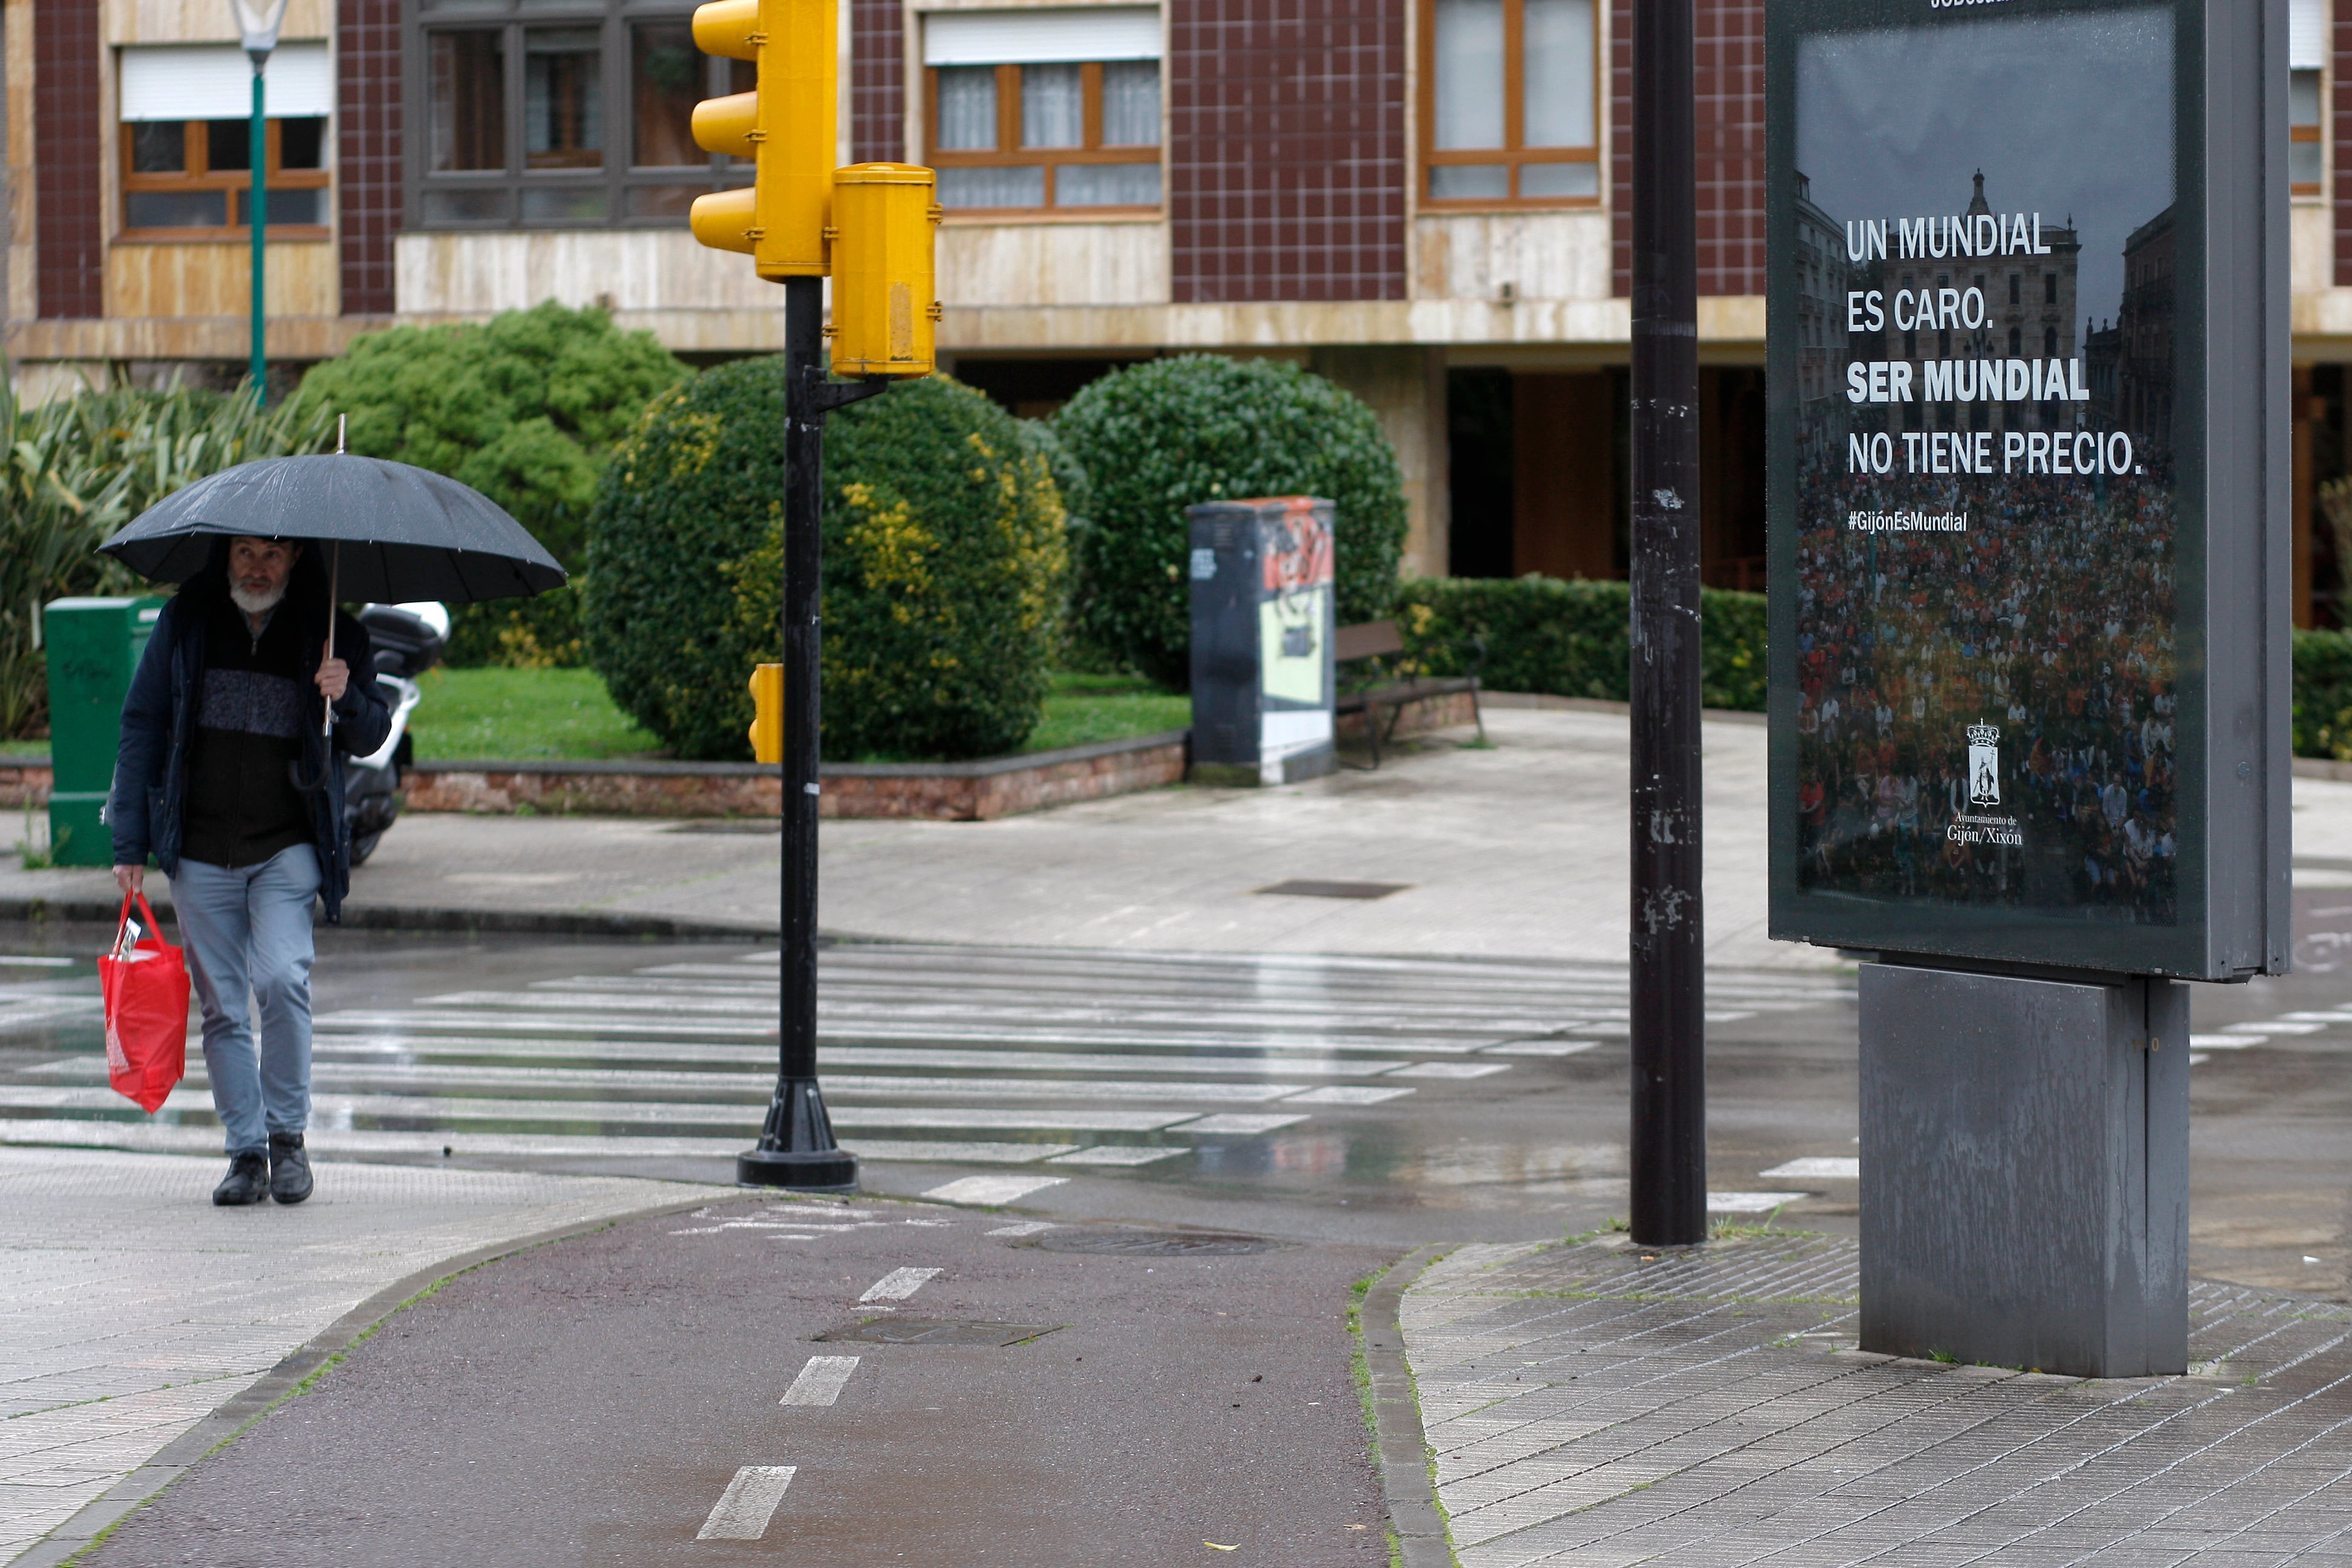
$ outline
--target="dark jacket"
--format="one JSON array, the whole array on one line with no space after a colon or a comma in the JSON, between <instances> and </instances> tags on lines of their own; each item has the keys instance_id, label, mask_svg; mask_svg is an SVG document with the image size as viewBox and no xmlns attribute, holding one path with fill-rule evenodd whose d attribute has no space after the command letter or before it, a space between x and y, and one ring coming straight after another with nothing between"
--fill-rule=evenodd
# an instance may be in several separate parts
<instances>
[{"instance_id":1,"label":"dark jacket","mask_svg":"<svg viewBox=\"0 0 2352 1568\"><path fill-rule=\"evenodd\" d=\"M184 844L184 813L204 676L205 608L228 595L226 539L213 562L163 608L125 699L118 757L108 812L116 864L144 864L151 853L167 876L175 873ZM304 726L300 777L318 785L304 795L322 874L321 897L327 921L336 923L349 882L349 847L345 831L342 757L369 755L383 746L390 732L391 714L373 675L369 637L361 623L337 611L334 651L352 671L350 684L337 703L331 742L315 722ZM307 668L315 670L323 657L326 586L312 549L297 561L279 615L299 614Z\"/></svg>"}]
</instances>

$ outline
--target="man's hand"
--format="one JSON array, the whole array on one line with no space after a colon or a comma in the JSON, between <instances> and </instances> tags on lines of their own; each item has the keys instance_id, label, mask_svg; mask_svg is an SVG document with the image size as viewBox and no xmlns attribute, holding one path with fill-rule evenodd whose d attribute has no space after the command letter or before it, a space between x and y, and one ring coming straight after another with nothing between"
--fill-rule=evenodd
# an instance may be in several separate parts
<instances>
[{"instance_id":1,"label":"man's hand","mask_svg":"<svg viewBox=\"0 0 2352 1568\"><path fill-rule=\"evenodd\" d=\"M317 685L329 702L338 701L347 689L350 677L348 665L341 659L330 657L323 659L315 678Z\"/></svg>"},{"instance_id":2,"label":"man's hand","mask_svg":"<svg viewBox=\"0 0 2352 1568\"><path fill-rule=\"evenodd\" d=\"M121 864L113 867L113 874L121 891L127 897L137 895L142 890L144 868L143 864Z\"/></svg>"}]
</instances>

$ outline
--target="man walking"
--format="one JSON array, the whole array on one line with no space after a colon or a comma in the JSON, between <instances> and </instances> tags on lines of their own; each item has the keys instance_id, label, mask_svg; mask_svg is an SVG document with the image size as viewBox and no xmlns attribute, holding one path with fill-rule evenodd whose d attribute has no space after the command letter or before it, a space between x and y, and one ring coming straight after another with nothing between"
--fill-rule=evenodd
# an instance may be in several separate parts
<instances>
[{"instance_id":1,"label":"man walking","mask_svg":"<svg viewBox=\"0 0 2352 1568\"><path fill-rule=\"evenodd\" d=\"M334 923L349 881L341 756L371 754L388 738L391 717L374 679L365 629L330 605L327 575L299 541L243 536L218 541L212 562L164 606L126 696L110 813L117 881L127 893L138 890L151 853L169 878L200 1004L206 1068L231 1166L212 1195L216 1205L302 1202L313 1188L304 1144L310 1102L313 897ZM323 704L333 709L332 734L322 734ZM335 626L331 657L326 639L331 613Z\"/></svg>"}]
</instances>

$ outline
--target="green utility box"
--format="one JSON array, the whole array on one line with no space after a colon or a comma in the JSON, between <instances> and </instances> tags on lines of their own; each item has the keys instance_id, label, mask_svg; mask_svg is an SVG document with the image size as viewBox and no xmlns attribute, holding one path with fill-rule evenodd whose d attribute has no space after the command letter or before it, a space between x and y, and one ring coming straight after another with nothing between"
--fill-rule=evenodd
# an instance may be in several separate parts
<instances>
[{"instance_id":1,"label":"green utility box","mask_svg":"<svg viewBox=\"0 0 2352 1568\"><path fill-rule=\"evenodd\" d=\"M104 816L116 762L123 700L165 600L150 598L76 597L55 600L45 606L44 627L50 715L53 783L49 805L50 839L56 864L102 868L112 862L111 837Z\"/></svg>"}]
</instances>

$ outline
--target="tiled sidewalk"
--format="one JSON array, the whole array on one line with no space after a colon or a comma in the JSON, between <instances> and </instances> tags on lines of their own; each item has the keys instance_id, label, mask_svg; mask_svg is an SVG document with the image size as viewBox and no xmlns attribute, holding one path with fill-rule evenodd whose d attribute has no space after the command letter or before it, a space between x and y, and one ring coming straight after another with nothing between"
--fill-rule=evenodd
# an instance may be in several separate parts
<instances>
[{"instance_id":1,"label":"tiled sidewalk","mask_svg":"<svg viewBox=\"0 0 2352 1568\"><path fill-rule=\"evenodd\" d=\"M434 1263L503 1240L692 1197L703 1190L677 1184L335 1163L320 1168L318 1196L297 1208L214 1209L207 1197L222 1162L81 1150L0 1149L0 1563L14 1558L353 1306L386 1286Z\"/></svg>"},{"instance_id":2,"label":"tiled sidewalk","mask_svg":"<svg viewBox=\"0 0 2352 1568\"><path fill-rule=\"evenodd\" d=\"M2333 1303L2200 1281L2192 1288L2190 1375L2105 1383L1866 1355L1853 1349L1857 1253L1844 1239L1769 1237L1647 1256L1618 1244L1465 1247L1431 1268L1403 1298L1402 1325L1454 1543L1464 1566L1774 1563L1797 1568L1866 1563L2147 1564L2352 1564L2352 1310Z\"/></svg>"}]
</instances>

